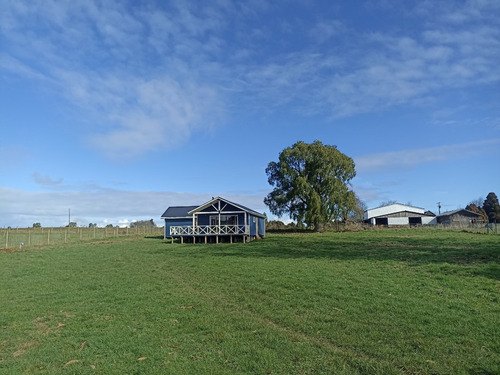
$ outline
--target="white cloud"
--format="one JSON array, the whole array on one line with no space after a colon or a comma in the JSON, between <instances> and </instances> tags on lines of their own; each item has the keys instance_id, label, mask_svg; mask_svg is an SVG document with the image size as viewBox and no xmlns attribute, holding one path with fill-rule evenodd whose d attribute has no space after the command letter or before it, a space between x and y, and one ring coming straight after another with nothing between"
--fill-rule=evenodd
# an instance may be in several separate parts
<instances>
[{"instance_id":1,"label":"white cloud","mask_svg":"<svg viewBox=\"0 0 500 375\"><path fill-rule=\"evenodd\" d=\"M170 149L186 142L193 133L208 131L223 119L224 100L217 86L212 83L211 64L206 64L207 55L220 48L216 39L204 40L205 34L218 27L220 15L206 18L210 8L195 9L185 5L175 6L170 13L139 6L126 9L118 4L99 4L88 0L69 5L57 2L33 2L28 6L12 2L5 5L2 29L10 46L0 56L0 67L12 74L43 83L45 89L56 91L74 108L74 117L79 117L88 124L84 134L78 129L80 135L86 136L90 144L109 156L122 158L134 156L161 148ZM154 53L161 40L169 46ZM158 16L162 26L158 28ZM82 123L74 121L76 127ZM167 35L161 32L168 29Z\"/></svg>"},{"instance_id":2,"label":"white cloud","mask_svg":"<svg viewBox=\"0 0 500 375\"><path fill-rule=\"evenodd\" d=\"M127 8L121 3L75 1L71 3L52 1L29 2L13 1L5 4L1 28L8 46L0 56L0 66L13 74L38 81L58 92L85 117L90 116L86 133L91 145L112 157L135 156L161 147L170 149L186 142L193 134L206 131L224 120L228 108L235 109L235 116L248 110L270 112L290 105L301 114L326 114L334 118L366 113L403 105L437 104L446 93L483 84L493 84L499 81L500 32L493 14L499 7L492 1L470 1L461 6L451 5L431 9L430 3L422 2L409 20L414 27L398 34L390 32L368 33L354 22L318 18L316 23L288 20L282 24L252 23L256 19L269 17L277 8L256 3L239 5L223 2L205 5L183 2L155 7L136 3ZM304 32L306 42L289 43L289 37ZM280 48L279 38L288 48Z\"/></svg>"},{"instance_id":3,"label":"white cloud","mask_svg":"<svg viewBox=\"0 0 500 375\"><path fill-rule=\"evenodd\" d=\"M356 172L371 172L383 170L390 170L411 167L422 164L432 163L467 158L472 158L487 154L495 155L500 147L500 138L452 145L445 145L436 147L396 151L382 153L362 156L355 158L356 168Z\"/></svg>"}]
</instances>

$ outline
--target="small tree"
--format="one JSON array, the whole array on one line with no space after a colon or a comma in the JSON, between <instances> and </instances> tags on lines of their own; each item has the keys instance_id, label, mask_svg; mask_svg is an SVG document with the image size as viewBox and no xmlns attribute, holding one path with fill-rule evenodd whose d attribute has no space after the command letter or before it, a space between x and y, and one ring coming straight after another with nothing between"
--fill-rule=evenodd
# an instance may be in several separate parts
<instances>
[{"instance_id":1,"label":"small tree","mask_svg":"<svg viewBox=\"0 0 500 375\"><path fill-rule=\"evenodd\" d=\"M89 223L88 227L91 228L96 228L97 226L97 224L95 223Z\"/></svg>"},{"instance_id":2,"label":"small tree","mask_svg":"<svg viewBox=\"0 0 500 375\"><path fill-rule=\"evenodd\" d=\"M33 223L33 228L41 228L41 223L37 222L38 223Z\"/></svg>"},{"instance_id":3,"label":"small tree","mask_svg":"<svg viewBox=\"0 0 500 375\"><path fill-rule=\"evenodd\" d=\"M350 188L350 182L355 176L355 166L353 160L339 151L335 146L324 145L319 140L310 144L300 141L290 147L286 148L280 153L278 162L270 162L266 170L269 184L274 185L274 190L266 197L264 201L274 215L281 216L286 213L297 222L297 226L301 227L303 223L317 231L322 230L324 224L344 219L355 205L356 200L354 194Z\"/></svg>"}]
</instances>

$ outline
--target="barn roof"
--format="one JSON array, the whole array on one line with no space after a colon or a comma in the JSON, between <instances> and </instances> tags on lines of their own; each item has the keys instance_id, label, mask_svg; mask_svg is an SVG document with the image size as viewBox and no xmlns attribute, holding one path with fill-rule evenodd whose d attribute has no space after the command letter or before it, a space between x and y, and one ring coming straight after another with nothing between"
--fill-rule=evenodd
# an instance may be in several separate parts
<instances>
[{"instance_id":1,"label":"barn roof","mask_svg":"<svg viewBox=\"0 0 500 375\"><path fill-rule=\"evenodd\" d=\"M480 214L476 212L471 211L466 209L458 209L456 210L444 212L438 215L438 217L449 216L462 212L464 212L468 214L477 215L475 216L480 216Z\"/></svg>"},{"instance_id":2,"label":"barn roof","mask_svg":"<svg viewBox=\"0 0 500 375\"><path fill-rule=\"evenodd\" d=\"M190 211L198 207L199 206L171 206L165 211L161 217L162 218L187 218L192 216L187 213Z\"/></svg>"}]
</instances>

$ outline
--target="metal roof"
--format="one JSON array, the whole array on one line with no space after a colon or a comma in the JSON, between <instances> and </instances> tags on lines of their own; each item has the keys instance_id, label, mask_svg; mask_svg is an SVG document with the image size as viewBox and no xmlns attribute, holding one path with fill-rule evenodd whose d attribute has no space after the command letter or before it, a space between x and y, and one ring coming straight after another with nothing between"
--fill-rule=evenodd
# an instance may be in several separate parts
<instances>
[{"instance_id":1,"label":"metal roof","mask_svg":"<svg viewBox=\"0 0 500 375\"><path fill-rule=\"evenodd\" d=\"M165 211L161 217L162 218L188 218L193 216L187 213L199 206L171 206Z\"/></svg>"},{"instance_id":2,"label":"metal roof","mask_svg":"<svg viewBox=\"0 0 500 375\"><path fill-rule=\"evenodd\" d=\"M470 214L477 215L475 216L480 216L480 214L476 212L465 209L458 209L456 210L444 212L438 215L438 217L446 216L450 216L457 213L464 211Z\"/></svg>"}]
</instances>

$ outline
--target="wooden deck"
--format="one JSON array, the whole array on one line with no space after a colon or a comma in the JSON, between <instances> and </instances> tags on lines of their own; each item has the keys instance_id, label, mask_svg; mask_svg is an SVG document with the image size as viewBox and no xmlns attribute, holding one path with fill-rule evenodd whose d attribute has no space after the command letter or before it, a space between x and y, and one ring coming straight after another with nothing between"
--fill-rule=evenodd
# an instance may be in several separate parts
<instances>
[{"instance_id":1,"label":"wooden deck","mask_svg":"<svg viewBox=\"0 0 500 375\"><path fill-rule=\"evenodd\" d=\"M218 243L225 238L232 244L233 240L238 240L243 242L247 242L253 239L250 235L250 225L205 225L201 226L170 226L170 237L173 243L173 238L180 238L182 244L185 239L196 243L201 241L205 243L212 242Z\"/></svg>"},{"instance_id":2,"label":"wooden deck","mask_svg":"<svg viewBox=\"0 0 500 375\"><path fill-rule=\"evenodd\" d=\"M207 225L205 226L170 226L170 236L188 236L199 235L203 236L208 235L250 235L250 225Z\"/></svg>"}]
</instances>

